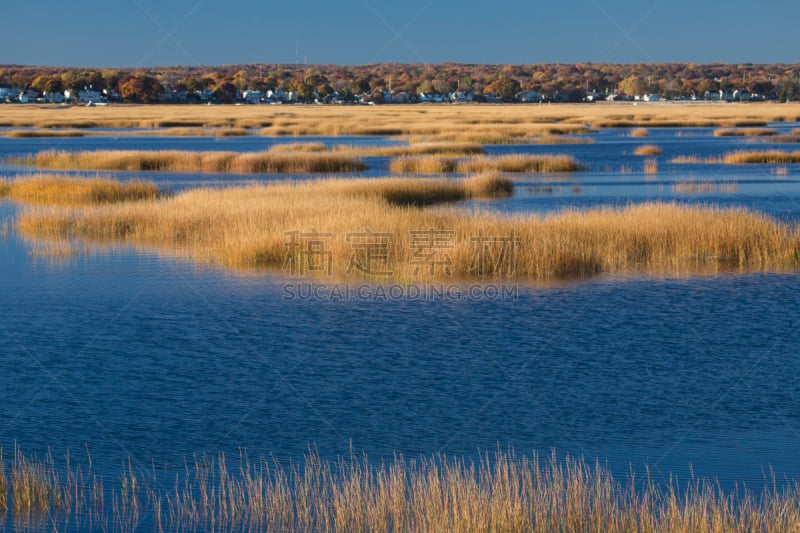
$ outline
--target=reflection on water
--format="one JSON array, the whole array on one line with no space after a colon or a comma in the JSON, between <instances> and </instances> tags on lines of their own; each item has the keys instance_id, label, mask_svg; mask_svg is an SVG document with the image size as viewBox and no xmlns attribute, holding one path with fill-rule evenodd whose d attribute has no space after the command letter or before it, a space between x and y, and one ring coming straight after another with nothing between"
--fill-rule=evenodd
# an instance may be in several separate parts
<instances>
[{"instance_id":1,"label":"reflection on water","mask_svg":"<svg viewBox=\"0 0 800 533\"><path fill-rule=\"evenodd\" d=\"M474 456L478 449L556 450L603 460L620 476L649 463L656 476L699 474L758 486L770 465L780 477L800 478L794 444L800 434L800 360L796 357L800 336L800 277L793 274L757 274L655 279L607 279L550 287L521 287L517 299L483 301L447 299L411 301L285 299L284 280L266 273L225 273L131 248L89 250L69 244L47 258L48 251L20 241L7 223L0 242L0 445L11 450L15 441L28 451L91 449L96 468L115 474L121 461L129 456L144 464L180 466L187 455L247 448L253 456L272 453L282 460L300 457L311 443L328 459L355 449L374 458L442 452ZM619 167L641 168L642 159L631 154L639 142L620 131L600 132L595 145L490 147L491 154L518 151L572 153L594 170L561 178L520 177L514 198L475 205L510 212L536 212L658 199L748 207L791 221L800 214L797 171L789 167L785 176L775 176L768 167L720 167L712 165L669 165L668 159L679 154L710 155L744 146L743 139L715 138L701 129L691 136L674 130L653 130L646 142L663 147L658 174L650 181L640 172L619 174ZM119 140L102 137L54 141L0 139L0 156L46 148L130 148L263 149L271 141L260 138L154 140L136 137ZM217 175L152 175L158 182L177 188L203 183L229 183ZM0 202L0 222L8 223L15 213L12 204Z\"/></svg>"}]
</instances>

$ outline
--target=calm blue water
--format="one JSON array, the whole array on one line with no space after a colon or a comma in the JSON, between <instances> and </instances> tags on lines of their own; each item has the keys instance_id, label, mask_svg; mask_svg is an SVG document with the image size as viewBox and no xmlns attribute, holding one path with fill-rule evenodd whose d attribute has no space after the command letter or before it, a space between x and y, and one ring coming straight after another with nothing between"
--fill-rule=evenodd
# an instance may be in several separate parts
<instances>
[{"instance_id":1,"label":"calm blue water","mask_svg":"<svg viewBox=\"0 0 800 533\"><path fill-rule=\"evenodd\" d=\"M0 243L0 444L7 451L17 444L27 453L81 454L88 446L96 469L114 478L126 457L144 467L179 468L192 453L246 450L253 456L270 453L284 460L301 458L311 444L326 458L361 450L376 460L399 452L411 457L439 452L475 457L477 450L513 447L520 453L558 451L602 460L621 476L648 465L656 476L697 474L758 487L771 467L780 479L800 479L797 443L800 436L800 328L800 276L793 274L724 275L689 279L599 279L551 287L520 287L517 297L503 300L355 301L286 300L285 281L276 275L233 273L201 268L145 250L128 248L92 250L60 259L37 255L35 246L18 238L11 227ZM557 209L662 199L749 207L790 221L800 218L799 173L790 167L786 176L775 176L769 167L719 167L711 165L670 165L666 160L676 154L711 155L734 149L769 147L738 140L713 138L709 130L653 130L650 139L629 139L620 131L601 132L595 145L488 148L493 154L511 151L573 153L593 171L561 177L519 178L514 198L479 205L508 212L545 212ZM0 156L57 148L172 148L262 150L271 142L262 138L192 139L104 138L0 140ZM161 183L173 187L286 178L260 176L152 175ZM646 142L664 147L657 176L645 176L632 149ZM689 179L737 186L697 195L677 194L672 184ZM0 224L12 222L18 207L0 202ZM380 176L385 160L378 159L371 174Z\"/></svg>"}]
</instances>

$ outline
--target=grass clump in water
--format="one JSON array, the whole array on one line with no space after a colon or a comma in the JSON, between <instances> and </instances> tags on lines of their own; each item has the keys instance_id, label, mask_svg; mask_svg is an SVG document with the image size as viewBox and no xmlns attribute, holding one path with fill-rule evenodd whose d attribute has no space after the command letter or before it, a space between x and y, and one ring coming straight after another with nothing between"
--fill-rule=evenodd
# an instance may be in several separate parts
<instances>
[{"instance_id":1,"label":"grass clump in water","mask_svg":"<svg viewBox=\"0 0 800 533\"><path fill-rule=\"evenodd\" d=\"M238 268L285 268L287 233L315 229L333 235L327 249L335 275L361 277L347 270L353 251L344 236L369 228L394 235L390 279L414 279L408 236L412 230L442 228L453 231L452 270L456 278L475 279L475 235L515 235L519 242L512 261L487 274L518 279L547 280L634 271L712 270L721 269L760 270L797 269L800 265L800 240L797 229L748 210L651 203L615 208L568 210L544 216L499 214L426 207L471 198L506 195L511 184L498 178L476 177L468 180L374 179L335 179L214 189L192 189L155 202L129 202L100 207L88 206L69 210L27 209L16 223L21 234L31 238L50 239L80 238L98 241L111 240L165 248L201 263Z\"/></svg>"},{"instance_id":2,"label":"grass clump in water","mask_svg":"<svg viewBox=\"0 0 800 533\"><path fill-rule=\"evenodd\" d=\"M155 200L160 196L158 187L154 183L137 180L124 182L103 178L85 178L66 176L37 175L13 180L0 180L0 196L26 203L53 205L73 205L107 204L132 201Z\"/></svg>"},{"instance_id":3,"label":"grass clump in water","mask_svg":"<svg viewBox=\"0 0 800 533\"><path fill-rule=\"evenodd\" d=\"M725 128L721 129L714 130L714 137L757 137L774 136L778 134L777 130L770 128Z\"/></svg>"},{"instance_id":4,"label":"grass clump in water","mask_svg":"<svg viewBox=\"0 0 800 533\"><path fill-rule=\"evenodd\" d=\"M268 149L269 153L292 153L315 152L326 152L328 149L326 145L322 143L287 143L275 144Z\"/></svg>"},{"instance_id":5,"label":"grass clump in water","mask_svg":"<svg viewBox=\"0 0 800 533\"><path fill-rule=\"evenodd\" d=\"M0 133L0 135L10 138L77 138L87 136L86 132L78 130L72 129L45 130L39 129L32 129L28 130L11 130Z\"/></svg>"},{"instance_id":6,"label":"grass clump in water","mask_svg":"<svg viewBox=\"0 0 800 533\"><path fill-rule=\"evenodd\" d=\"M628 136L636 138L642 138L647 137L651 134L649 134L649 130L646 128L632 128Z\"/></svg>"},{"instance_id":7,"label":"grass clump in water","mask_svg":"<svg viewBox=\"0 0 800 533\"><path fill-rule=\"evenodd\" d=\"M474 176L465 179L464 183L468 195L473 198L486 198L490 199L510 196L513 194L514 186L512 180L505 176L494 174L482 174Z\"/></svg>"},{"instance_id":8,"label":"grass clump in water","mask_svg":"<svg viewBox=\"0 0 800 533\"><path fill-rule=\"evenodd\" d=\"M800 163L800 151L788 152L775 150L771 151L740 151L727 154L723 157L722 162L726 164L785 164Z\"/></svg>"},{"instance_id":9,"label":"grass clump in water","mask_svg":"<svg viewBox=\"0 0 800 533\"><path fill-rule=\"evenodd\" d=\"M634 154L638 156L654 156L663 154L663 150L659 147L654 145L645 145L635 148Z\"/></svg>"},{"instance_id":10,"label":"grass clump in water","mask_svg":"<svg viewBox=\"0 0 800 533\"><path fill-rule=\"evenodd\" d=\"M460 161L457 166L458 172L467 173L501 172L516 173L540 173L571 172L585 170L585 167L578 163L573 157L566 155L529 155L515 154L510 155L480 158L472 158Z\"/></svg>"},{"instance_id":11,"label":"grass clump in water","mask_svg":"<svg viewBox=\"0 0 800 533\"><path fill-rule=\"evenodd\" d=\"M26 161L39 168L66 170L150 171L244 173L326 173L363 171L367 168L360 160L343 155L328 153L271 153L201 152L179 151L102 151L87 152L43 151Z\"/></svg>"},{"instance_id":12,"label":"grass clump in water","mask_svg":"<svg viewBox=\"0 0 800 533\"><path fill-rule=\"evenodd\" d=\"M393 159L389 165L389 170L394 173L425 174L444 174L456 172L457 164L457 160L451 157L433 156L424 156L420 157L410 156L404 156Z\"/></svg>"},{"instance_id":13,"label":"grass clump in water","mask_svg":"<svg viewBox=\"0 0 800 533\"><path fill-rule=\"evenodd\" d=\"M580 171L586 169L570 156L564 155L528 155L515 154L502 156L482 157L474 157L461 159L438 156L416 157L404 157L393 160L389 167L392 172L399 173L432 174L451 173L477 174L497 172L518 173L547 173Z\"/></svg>"}]
</instances>

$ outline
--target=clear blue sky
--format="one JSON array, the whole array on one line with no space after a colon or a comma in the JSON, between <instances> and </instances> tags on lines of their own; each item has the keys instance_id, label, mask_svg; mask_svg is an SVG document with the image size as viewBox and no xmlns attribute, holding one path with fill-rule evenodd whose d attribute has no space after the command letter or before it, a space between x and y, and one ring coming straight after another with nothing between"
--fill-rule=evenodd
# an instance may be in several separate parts
<instances>
[{"instance_id":1,"label":"clear blue sky","mask_svg":"<svg viewBox=\"0 0 800 533\"><path fill-rule=\"evenodd\" d=\"M800 48L796 39L800 8L798 0L662 0L551 0L543 1L479 0L454 1L436 0L332 0L224 2L217 0L91 0L57 1L45 0L37 2L11 2L3 7L0 22L0 64L120 67L175 65L213 65L239 63L294 63L298 44L300 62L350 64L381 62L455 62L478 63L594 62L800 62Z\"/></svg>"}]
</instances>

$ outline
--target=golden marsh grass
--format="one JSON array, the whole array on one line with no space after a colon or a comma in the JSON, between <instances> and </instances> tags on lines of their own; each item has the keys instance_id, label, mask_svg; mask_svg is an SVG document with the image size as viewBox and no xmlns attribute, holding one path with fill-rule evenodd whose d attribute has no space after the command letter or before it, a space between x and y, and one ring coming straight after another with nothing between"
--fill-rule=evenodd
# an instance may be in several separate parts
<instances>
[{"instance_id":1,"label":"golden marsh grass","mask_svg":"<svg viewBox=\"0 0 800 533\"><path fill-rule=\"evenodd\" d=\"M458 160L456 158L437 156L424 156L420 157L410 156L403 156L392 159L389 165L389 170L394 173L411 174L442 174L453 173L457 171Z\"/></svg>"},{"instance_id":2,"label":"golden marsh grass","mask_svg":"<svg viewBox=\"0 0 800 533\"><path fill-rule=\"evenodd\" d=\"M789 164L800 163L800 151L788 152L774 150L769 151L740 151L727 154L723 156L722 162L726 164Z\"/></svg>"},{"instance_id":3,"label":"golden marsh grass","mask_svg":"<svg viewBox=\"0 0 800 533\"><path fill-rule=\"evenodd\" d=\"M641 138L648 137L650 134L648 129L646 128L632 128L628 136L636 138Z\"/></svg>"},{"instance_id":4,"label":"golden marsh grass","mask_svg":"<svg viewBox=\"0 0 800 533\"><path fill-rule=\"evenodd\" d=\"M4 110L2 122L5 127L63 128L69 129L116 128L228 128L260 129L261 134L273 136L298 135L424 135L451 141L477 142L481 144L514 143L523 138L546 135L568 135L588 132L587 124L597 127L649 128L654 127L762 127L773 121L793 121L800 117L800 105L767 103L754 105L689 104L679 105L634 105L626 103L607 103L595 105L565 104L546 106L529 105L393 106L183 106L176 105L142 106L116 105L106 107L8 106Z\"/></svg>"},{"instance_id":5,"label":"golden marsh grass","mask_svg":"<svg viewBox=\"0 0 800 533\"><path fill-rule=\"evenodd\" d=\"M663 154L663 150L659 147L654 145L644 145L638 147L634 150L634 154L638 156L655 156Z\"/></svg>"},{"instance_id":6,"label":"golden marsh grass","mask_svg":"<svg viewBox=\"0 0 800 533\"><path fill-rule=\"evenodd\" d=\"M329 149L324 143L290 143L273 145L269 150L270 153L292 153L315 152L326 152L330 151L353 157L394 157L418 155L438 155L463 156L483 154L484 150L481 145L474 143L440 142L422 142L403 146L367 146L335 145Z\"/></svg>"},{"instance_id":7,"label":"golden marsh grass","mask_svg":"<svg viewBox=\"0 0 800 533\"><path fill-rule=\"evenodd\" d=\"M87 151L73 152L52 150L39 153L25 161L38 168L65 170L205 172L236 173L321 173L354 172L365 170L366 166L358 159L342 154L308 152L304 153L272 153L268 152L254 153L172 151Z\"/></svg>"},{"instance_id":8,"label":"golden marsh grass","mask_svg":"<svg viewBox=\"0 0 800 533\"><path fill-rule=\"evenodd\" d=\"M71 517L73 528L89 518L101 530L134 530L143 525L142 518L148 516L155 531L306 531L399 533L404 532L551 532L622 531L715 532L794 531L800 521L800 486L788 482L782 489L768 482L759 494L742 487L727 493L713 480L694 478L680 481L672 476L661 485L648 475L617 480L605 466L570 457L517 456L514 452L497 451L472 461L440 455L416 458L395 455L391 460L373 465L366 456L351 456L328 462L312 451L300 462L285 467L273 459L250 460L245 451L232 463L224 455L195 457L172 479L159 483L154 472L139 471L129 464L123 467L112 497L90 467L85 474L74 461L65 467L56 466L50 456L44 462L15 455L9 492L16 503L14 518L17 527L35 527L41 523L51 529Z\"/></svg>"},{"instance_id":9,"label":"golden marsh grass","mask_svg":"<svg viewBox=\"0 0 800 533\"><path fill-rule=\"evenodd\" d=\"M727 128L723 129L714 130L714 137L759 137L774 136L778 134L777 130L770 128Z\"/></svg>"},{"instance_id":10,"label":"golden marsh grass","mask_svg":"<svg viewBox=\"0 0 800 533\"><path fill-rule=\"evenodd\" d=\"M572 145L593 144L597 143L594 139L586 137L561 135L543 135L530 137L521 140L520 144L547 145Z\"/></svg>"},{"instance_id":11,"label":"golden marsh grass","mask_svg":"<svg viewBox=\"0 0 800 533\"><path fill-rule=\"evenodd\" d=\"M746 210L650 203L619 208L600 208L582 211L569 210L545 216L512 216L441 208L420 207L470 198L482 190L498 195L508 185L486 186L479 176L474 181L408 178L361 180L328 179L311 182L285 183L218 189L195 189L153 202L136 202L77 208L27 208L16 223L20 234L32 239L80 239L131 243L164 250L204 264L224 267L281 269L286 266L287 234L315 230L332 234L328 246L333 273L338 276L369 277L369 273L347 272L354 251L345 238L348 233L370 230L393 235L391 279L415 280L410 260L413 252L409 239L410 232L437 228L453 232L451 257L454 277L472 279L481 274L535 280L546 280L623 272L714 270L719 269L762 270L796 269L800 263L798 229ZM482 234L512 238L517 244L512 260L482 273L475 272L475 237ZM430 275L444 277L443 271Z\"/></svg>"},{"instance_id":12,"label":"golden marsh grass","mask_svg":"<svg viewBox=\"0 0 800 533\"><path fill-rule=\"evenodd\" d=\"M658 173L658 161L655 159L647 159L644 163L643 172L647 175L654 175Z\"/></svg>"},{"instance_id":13,"label":"golden marsh grass","mask_svg":"<svg viewBox=\"0 0 800 533\"><path fill-rule=\"evenodd\" d=\"M717 191L717 186L714 182L691 181L680 181L672 184L672 192L678 194L689 194L712 193Z\"/></svg>"},{"instance_id":14,"label":"golden marsh grass","mask_svg":"<svg viewBox=\"0 0 800 533\"><path fill-rule=\"evenodd\" d=\"M322 143L315 143L291 143L277 144L270 147L268 151L271 153L292 153L315 152L325 152L329 150L326 145Z\"/></svg>"},{"instance_id":15,"label":"golden marsh grass","mask_svg":"<svg viewBox=\"0 0 800 533\"><path fill-rule=\"evenodd\" d=\"M676 164L698 164L721 163L722 161L722 157L703 157L695 155L683 155L681 156L677 156L670 159L670 162Z\"/></svg>"},{"instance_id":16,"label":"golden marsh grass","mask_svg":"<svg viewBox=\"0 0 800 533\"><path fill-rule=\"evenodd\" d=\"M572 157L567 155L531 155L513 154L511 155L484 157L473 157L460 159L438 156L408 157L400 157L391 161L389 167L391 172L398 173L429 174L456 173L473 174L496 172L519 173L547 173L570 172L586 169Z\"/></svg>"},{"instance_id":17,"label":"golden marsh grass","mask_svg":"<svg viewBox=\"0 0 800 533\"><path fill-rule=\"evenodd\" d=\"M87 136L87 131L72 129L64 130L30 129L28 130L13 130L0 132L1 136L9 138L56 138L60 137L65 138L77 138Z\"/></svg>"},{"instance_id":18,"label":"golden marsh grass","mask_svg":"<svg viewBox=\"0 0 800 533\"><path fill-rule=\"evenodd\" d=\"M85 178L65 176L36 175L12 180L0 180L0 198L6 197L20 202L51 205L72 205L101 204L145 200L154 200L160 197L159 189L154 183L137 180L125 182L102 178Z\"/></svg>"},{"instance_id":19,"label":"golden marsh grass","mask_svg":"<svg viewBox=\"0 0 800 533\"><path fill-rule=\"evenodd\" d=\"M63 129L59 128L37 129L23 129L0 132L0 136L11 138L62 138L94 136L115 137L137 137L146 136L169 137L233 137L246 136L251 133L245 128L212 128L192 127L176 128L166 128L139 130L97 131L91 128L79 129Z\"/></svg>"},{"instance_id":20,"label":"golden marsh grass","mask_svg":"<svg viewBox=\"0 0 800 533\"><path fill-rule=\"evenodd\" d=\"M476 143L454 142L425 142L423 143L417 143L406 146L366 147L356 147L336 146L335 151L349 152L355 154L360 157L390 157L436 155L464 156L484 154L484 150L481 145Z\"/></svg>"}]
</instances>

